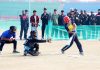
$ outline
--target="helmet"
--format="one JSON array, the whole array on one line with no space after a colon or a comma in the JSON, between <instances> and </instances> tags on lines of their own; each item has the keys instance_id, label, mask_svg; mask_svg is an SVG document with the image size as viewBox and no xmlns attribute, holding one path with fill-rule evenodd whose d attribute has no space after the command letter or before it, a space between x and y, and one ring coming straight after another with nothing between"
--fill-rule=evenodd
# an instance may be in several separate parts
<instances>
[{"instance_id":1,"label":"helmet","mask_svg":"<svg viewBox=\"0 0 100 70\"><path fill-rule=\"evenodd\" d=\"M67 16L66 16L62 19L64 19L64 23L69 23L70 22L70 18Z\"/></svg>"},{"instance_id":2,"label":"helmet","mask_svg":"<svg viewBox=\"0 0 100 70\"><path fill-rule=\"evenodd\" d=\"M30 36L34 37L38 37L36 35L36 31L31 31L30 34Z\"/></svg>"}]
</instances>

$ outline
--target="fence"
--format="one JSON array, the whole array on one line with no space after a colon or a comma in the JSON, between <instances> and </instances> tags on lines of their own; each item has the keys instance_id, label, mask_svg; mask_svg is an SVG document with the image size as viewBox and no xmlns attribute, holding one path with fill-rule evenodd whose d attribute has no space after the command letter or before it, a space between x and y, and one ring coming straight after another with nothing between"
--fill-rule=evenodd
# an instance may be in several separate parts
<instances>
[{"instance_id":1,"label":"fence","mask_svg":"<svg viewBox=\"0 0 100 70\"><path fill-rule=\"evenodd\" d=\"M86 40L99 40L100 38L100 26L86 25L81 25L77 27L77 32L79 39ZM61 40L68 39L68 34L64 27L65 26L52 26L50 30L49 28L49 37L50 37L55 40ZM48 33L45 34L48 35ZM46 37L48 37L47 35ZM46 32L47 32L47 31L46 30Z\"/></svg>"}]
</instances>

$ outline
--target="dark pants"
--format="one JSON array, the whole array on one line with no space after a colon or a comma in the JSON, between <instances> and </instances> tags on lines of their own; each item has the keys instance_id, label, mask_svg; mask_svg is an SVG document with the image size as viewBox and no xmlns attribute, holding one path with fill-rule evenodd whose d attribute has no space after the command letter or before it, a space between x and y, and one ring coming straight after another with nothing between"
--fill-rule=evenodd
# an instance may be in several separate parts
<instances>
[{"instance_id":1,"label":"dark pants","mask_svg":"<svg viewBox=\"0 0 100 70\"><path fill-rule=\"evenodd\" d=\"M64 51L68 49L72 46L73 42L75 41L76 44L79 50L79 52L83 52L82 46L78 39L77 35L76 33L73 37L71 42L70 45L66 45L66 46L62 48L62 51ZM69 34L69 37L73 36L71 35L73 34Z\"/></svg>"},{"instance_id":2,"label":"dark pants","mask_svg":"<svg viewBox=\"0 0 100 70\"><path fill-rule=\"evenodd\" d=\"M13 51L16 51L17 42L18 41L14 40L10 42L10 41L1 40L0 49L1 52L5 43L6 43L10 44L8 43L13 43Z\"/></svg>"},{"instance_id":3,"label":"dark pants","mask_svg":"<svg viewBox=\"0 0 100 70\"><path fill-rule=\"evenodd\" d=\"M27 39L27 35L28 29L29 28L21 26L20 35L20 39L22 39L23 31L24 33L24 39Z\"/></svg>"},{"instance_id":4,"label":"dark pants","mask_svg":"<svg viewBox=\"0 0 100 70\"><path fill-rule=\"evenodd\" d=\"M34 47L31 47L29 51L33 52L34 50L34 54L35 53L39 51L39 44L35 43L37 44L34 44Z\"/></svg>"},{"instance_id":5,"label":"dark pants","mask_svg":"<svg viewBox=\"0 0 100 70\"><path fill-rule=\"evenodd\" d=\"M44 33L46 28L46 24L42 24L42 38L44 38Z\"/></svg>"}]
</instances>

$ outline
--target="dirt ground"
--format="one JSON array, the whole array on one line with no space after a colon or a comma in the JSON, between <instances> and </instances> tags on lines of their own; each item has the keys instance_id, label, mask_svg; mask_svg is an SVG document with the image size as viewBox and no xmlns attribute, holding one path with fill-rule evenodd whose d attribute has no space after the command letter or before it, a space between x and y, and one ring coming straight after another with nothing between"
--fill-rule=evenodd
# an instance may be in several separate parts
<instances>
[{"instance_id":1,"label":"dirt ground","mask_svg":"<svg viewBox=\"0 0 100 70\"><path fill-rule=\"evenodd\" d=\"M19 39L18 42L18 50L21 52L17 54L13 54L12 51L12 47L13 45L12 44L8 45L10 44L6 44L5 43L4 48L1 55L0 56L0 70L100 70L100 41L85 41L81 40L81 42L83 46L84 52L84 56L79 55L78 49L77 48L75 44L69 49L64 53L66 54L61 54L61 53L60 49L64 46L65 46L67 41L66 40L58 41L52 41L52 43L45 43L39 44L40 46L40 50L41 54L38 56L33 56L27 55L29 56L23 56L23 51L24 47L23 46L24 40L20 41Z\"/></svg>"}]
</instances>

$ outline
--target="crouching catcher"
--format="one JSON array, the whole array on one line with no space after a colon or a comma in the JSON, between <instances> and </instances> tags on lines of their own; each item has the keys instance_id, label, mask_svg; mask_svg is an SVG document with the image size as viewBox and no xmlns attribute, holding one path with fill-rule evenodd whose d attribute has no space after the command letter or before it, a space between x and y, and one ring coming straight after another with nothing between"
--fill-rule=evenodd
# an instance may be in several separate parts
<instances>
[{"instance_id":1,"label":"crouching catcher","mask_svg":"<svg viewBox=\"0 0 100 70\"><path fill-rule=\"evenodd\" d=\"M30 34L29 38L28 38L24 44L24 55L27 56L25 55L29 54L33 56L38 56L40 54L39 51L39 44L38 43L51 42L51 39L43 40L38 40L36 34L36 32L35 31L31 31Z\"/></svg>"}]
</instances>

